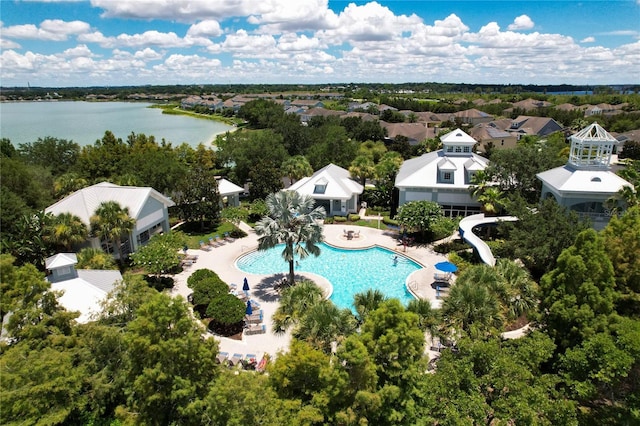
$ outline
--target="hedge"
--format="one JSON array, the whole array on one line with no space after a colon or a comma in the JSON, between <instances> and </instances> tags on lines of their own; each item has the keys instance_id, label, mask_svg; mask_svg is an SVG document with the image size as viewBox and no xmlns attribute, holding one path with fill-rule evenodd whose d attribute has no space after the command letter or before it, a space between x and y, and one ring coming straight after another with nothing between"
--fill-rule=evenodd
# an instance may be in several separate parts
<instances>
[{"instance_id":1,"label":"hedge","mask_svg":"<svg viewBox=\"0 0 640 426\"><path fill-rule=\"evenodd\" d=\"M217 277L215 278L211 278L200 281L193 287L192 302L195 306L205 306L210 304L215 299L224 295L229 294L229 289L228 285Z\"/></svg>"},{"instance_id":2,"label":"hedge","mask_svg":"<svg viewBox=\"0 0 640 426\"><path fill-rule=\"evenodd\" d=\"M213 271L209 269L198 269L193 274L188 277L187 282L187 286L193 289L198 282L203 280L212 278L219 279L219 276Z\"/></svg>"},{"instance_id":3,"label":"hedge","mask_svg":"<svg viewBox=\"0 0 640 426\"><path fill-rule=\"evenodd\" d=\"M213 318L211 319L218 323L227 325L241 322L244 318L246 310L246 306L244 302L234 295L228 293L212 300L209 304L206 311L207 316Z\"/></svg>"}]
</instances>

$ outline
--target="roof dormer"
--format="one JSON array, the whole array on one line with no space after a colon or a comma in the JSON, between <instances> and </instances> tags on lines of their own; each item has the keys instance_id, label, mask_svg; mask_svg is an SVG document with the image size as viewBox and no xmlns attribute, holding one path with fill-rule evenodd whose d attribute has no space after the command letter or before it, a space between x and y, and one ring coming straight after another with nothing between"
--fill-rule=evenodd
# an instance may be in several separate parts
<instances>
[{"instance_id":1,"label":"roof dormer","mask_svg":"<svg viewBox=\"0 0 640 426\"><path fill-rule=\"evenodd\" d=\"M455 155L462 156L470 156L472 153L473 146L478 142L459 128L441 137L441 141L443 145L443 151L446 156L451 156Z\"/></svg>"}]
</instances>

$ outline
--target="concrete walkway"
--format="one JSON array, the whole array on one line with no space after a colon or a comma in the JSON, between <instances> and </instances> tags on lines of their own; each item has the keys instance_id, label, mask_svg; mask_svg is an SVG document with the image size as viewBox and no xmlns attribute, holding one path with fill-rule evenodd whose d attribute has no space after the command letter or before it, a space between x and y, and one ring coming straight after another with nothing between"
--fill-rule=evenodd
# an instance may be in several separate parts
<instances>
[{"instance_id":1,"label":"concrete walkway","mask_svg":"<svg viewBox=\"0 0 640 426\"><path fill-rule=\"evenodd\" d=\"M260 359L265 352L274 357L280 351L287 351L291 338L289 333L282 335L273 335L271 318L278 305L278 294L273 288L274 283L285 277L281 274L273 275L260 275L243 272L236 265L236 261L240 256L256 249L258 245L258 238L253 229L243 222L239 226L248 236L206 251L199 249L189 249L187 254L199 256L197 262L174 276L175 284L171 292L175 296L187 297L192 291L186 285L187 279L195 270L206 268L215 271L222 280L230 284L236 284L240 290L245 276L250 284L250 297L260 303L267 332L265 334L243 335L241 340L214 336L219 341L220 351L229 353L254 354ZM324 239L327 244L344 248L364 248L378 245L394 251L400 256L405 256L421 264L423 268L411 274L407 280L408 289L417 297L431 301L433 306L438 307L441 301L436 297L436 285L433 278L435 271L434 264L446 260L446 256L436 253L429 247L405 247L397 242L397 234L373 228L336 224L324 225ZM310 278L325 288L329 285L324 278L305 273L298 275ZM359 237L350 239L343 235L345 231L359 231ZM435 353L428 353L432 358ZM376 216L369 220L377 220Z\"/></svg>"}]
</instances>

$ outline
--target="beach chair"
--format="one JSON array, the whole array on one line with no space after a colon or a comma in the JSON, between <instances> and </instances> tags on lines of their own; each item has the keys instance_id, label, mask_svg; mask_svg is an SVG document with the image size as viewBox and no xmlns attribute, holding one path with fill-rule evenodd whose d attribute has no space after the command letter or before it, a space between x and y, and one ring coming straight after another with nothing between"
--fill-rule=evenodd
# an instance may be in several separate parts
<instances>
[{"instance_id":1,"label":"beach chair","mask_svg":"<svg viewBox=\"0 0 640 426\"><path fill-rule=\"evenodd\" d=\"M255 354L247 354L243 360L241 361L244 369L247 370L255 370L257 365L257 358Z\"/></svg>"},{"instance_id":2,"label":"beach chair","mask_svg":"<svg viewBox=\"0 0 640 426\"><path fill-rule=\"evenodd\" d=\"M229 232L225 232L224 235L224 240L230 242L234 242L235 240L235 239L231 237Z\"/></svg>"},{"instance_id":3,"label":"beach chair","mask_svg":"<svg viewBox=\"0 0 640 426\"><path fill-rule=\"evenodd\" d=\"M260 303L253 299L250 300L250 301L253 308L259 310L261 307Z\"/></svg>"},{"instance_id":4,"label":"beach chair","mask_svg":"<svg viewBox=\"0 0 640 426\"><path fill-rule=\"evenodd\" d=\"M265 353L261 359L256 367L256 371L261 372L265 371L267 365L269 361L269 358L267 354Z\"/></svg>"},{"instance_id":5,"label":"beach chair","mask_svg":"<svg viewBox=\"0 0 640 426\"><path fill-rule=\"evenodd\" d=\"M356 230L353 234L354 239L355 238L359 238L360 234L360 233L359 229L357 232Z\"/></svg>"},{"instance_id":6,"label":"beach chair","mask_svg":"<svg viewBox=\"0 0 640 426\"><path fill-rule=\"evenodd\" d=\"M262 323L263 319L263 316L261 311L258 312L258 313L250 315L245 317L245 320L247 324L258 324Z\"/></svg>"},{"instance_id":7,"label":"beach chair","mask_svg":"<svg viewBox=\"0 0 640 426\"><path fill-rule=\"evenodd\" d=\"M262 324L254 324L249 326L249 327L245 329L245 334L248 335L265 334L266 332L266 325Z\"/></svg>"},{"instance_id":8,"label":"beach chair","mask_svg":"<svg viewBox=\"0 0 640 426\"><path fill-rule=\"evenodd\" d=\"M238 353L234 353L232 357L228 359L228 362L230 367L234 367L238 365L242 360L243 359L243 355Z\"/></svg>"},{"instance_id":9,"label":"beach chair","mask_svg":"<svg viewBox=\"0 0 640 426\"><path fill-rule=\"evenodd\" d=\"M215 242L220 246L224 245L225 244L225 240L220 237L219 235L215 235Z\"/></svg>"},{"instance_id":10,"label":"beach chair","mask_svg":"<svg viewBox=\"0 0 640 426\"><path fill-rule=\"evenodd\" d=\"M217 243L213 237L209 237L209 245L215 248L219 247L220 245L221 244Z\"/></svg>"},{"instance_id":11,"label":"beach chair","mask_svg":"<svg viewBox=\"0 0 640 426\"><path fill-rule=\"evenodd\" d=\"M204 251L210 251L211 249L211 247L202 240L198 243L200 244L200 249Z\"/></svg>"},{"instance_id":12,"label":"beach chair","mask_svg":"<svg viewBox=\"0 0 640 426\"><path fill-rule=\"evenodd\" d=\"M227 361L228 357L228 352L218 352L220 353L216 356L216 360L219 364L223 364Z\"/></svg>"}]
</instances>

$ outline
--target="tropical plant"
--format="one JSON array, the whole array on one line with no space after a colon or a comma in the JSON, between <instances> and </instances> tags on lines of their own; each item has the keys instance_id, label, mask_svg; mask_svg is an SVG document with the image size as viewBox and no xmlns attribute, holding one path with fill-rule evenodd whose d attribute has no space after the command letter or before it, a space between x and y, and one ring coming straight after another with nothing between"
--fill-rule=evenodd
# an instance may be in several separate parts
<instances>
[{"instance_id":1,"label":"tropical plant","mask_svg":"<svg viewBox=\"0 0 640 426\"><path fill-rule=\"evenodd\" d=\"M117 267L112 256L100 249L87 247L80 250L77 254L78 263L76 265L76 269L89 269L102 270L117 269Z\"/></svg>"},{"instance_id":2,"label":"tropical plant","mask_svg":"<svg viewBox=\"0 0 640 426\"><path fill-rule=\"evenodd\" d=\"M296 155L286 159L282 164L281 169L282 173L289 178L291 184L300 179L306 176L313 174L313 170L309 162L305 156L301 155Z\"/></svg>"},{"instance_id":3,"label":"tropical plant","mask_svg":"<svg viewBox=\"0 0 640 426\"><path fill-rule=\"evenodd\" d=\"M57 198L61 198L85 187L88 185L88 181L75 173L69 172L62 175L55 179L54 184L54 192Z\"/></svg>"},{"instance_id":4,"label":"tropical plant","mask_svg":"<svg viewBox=\"0 0 640 426\"><path fill-rule=\"evenodd\" d=\"M402 226L411 230L417 230L423 238L426 233L431 232L431 226L445 216L444 215L440 206L438 203L431 201L412 201L400 206L396 219Z\"/></svg>"},{"instance_id":5,"label":"tropical plant","mask_svg":"<svg viewBox=\"0 0 640 426\"><path fill-rule=\"evenodd\" d=\"M86 225L82 222L80 218L71 213L65 212L51 218L51 220L45 228L45 239L68 252L71 251L73 245L82 243L88 238L88 230Z\"/></svg>"},{"instance_id":6,"label":"tropical plant","mask_svg":"<svg viewBox=\"0 0 640 426\"><path fill-rule=\"evenodd\" d=\"M119 203L115 201L108 201L100 204L93 215L90 219L91 229L91 234L101 239L112 243L119 260L123 261L123 255L121 251L121 243L123 235L128 237L131 232L135 227L136 223L135 219L129 216L129 212L127 207L121 207Z\"/></svg>"},{"instance_id":7,"label":"tropical plant","mask_svg":"<svg viewBox=\"0 0 640 426\"><path fill-rule=\"evenodd\" d=\"M370 313L376 310L380 305L380 304L386 300L386 296L378 289L369 289L364 292L356 293L354 296L354 306L357 313L357 320L362 324Z\"/></svg>"},{"instance_id":8,"label":"tropical plant","mask_svg":"<svg viewBox=\"0 0 640 426\"><path fill-rule=\"evenodd\" d=\"M371 155L364 154L360 154L354 159L349 168L350 175L354 178L358 179L361 185L365 187L366 180L375 176L375 165Z\"/></svg>"},{"instance_id":9,"label":"tropical plant","mask_svg":"<svg viewBox=\"0 0 640 426\"><path fill-rule=\"evenodd\" d=\"M302 195L294 191L281 191L266 197L266 204L270 215L262 218L255 226L255 231L258 236L258 250L268 250L283 242L285 246L282 253L284 260L289 263L289 283L293 284L295 276L294 264L296 255L302 260L311 254L317 257L320 253L320 249L317 245L323 241L321 220L327 217L323 206L313 208L315 201L310 196Z\"/></svg>"},{"instance_id":10,"label":"tropical plant","mask_svg":"<svg viewBox=\"0 0 640 426\"><path fill-rule=\"evenodd\" d=\"M139 248L136 253L131 254L134 265L144 268L147 274L159 276L160 275L176 269L180 263L181 258L179 254L179 249L183 247L186 241L185 235L180 232L169 232L169 233L154 235L147 244Z\"/></svg>"},{"instance_id":11,"label":"tropical plant","mask_svg":"<svg viewBox=\"0 0 640 426\"><path fill-rule=\"evenodd\" d=\"M305 280L295 286L286 288L281 292L279 305L272 317L273 329L274 333L279 334L283 333L293 325L298 323L301 318L306 312L310 308L321 301L323 297L322 291L315 283Z\"/></svg>"},{"instance_id":12,"label":"tropical plant","mask_svg":"<svg viewBox=\"0 0 640 426\"><path fill-rule=\"evenodd\" d=\"M348 309L340 309L330 301L324 300L309 308L302 317L298 325L292 334L294 338L305 341L315 348L329 354L331 351L331 342L337 342L338 343L356 330L357 323L352 312Z\"/></svg>"}]
</instances>

